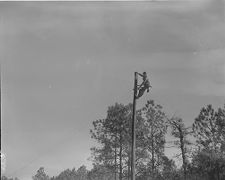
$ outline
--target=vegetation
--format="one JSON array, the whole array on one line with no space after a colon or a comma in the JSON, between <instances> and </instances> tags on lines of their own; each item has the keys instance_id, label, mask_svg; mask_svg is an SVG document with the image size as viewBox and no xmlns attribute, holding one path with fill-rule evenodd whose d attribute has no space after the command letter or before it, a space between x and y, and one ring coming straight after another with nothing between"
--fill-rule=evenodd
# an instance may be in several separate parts
<instances>
[{"instance_id":1,"label":"vegetation","mask_svg":"<svg viewBox=\"0 0 225 180\"><path fill-rule=\"evenodd\" d=\"M143 108L137 110L136 147L136 180L225 180L225 106L216 110L210 105L202 108L193 123L192 128L186 126L182 118L178 117L169 118L165 113L162 106L150 99ZM55 177L49 177L45 172L42 166L33 177L33 180L130 180L131 138L132 104L125 105L117 103L108 107L107 115L105 119L94 120L92 129L90 131L91 138L97 142L98 146L91 148L91 156L93 163L93 168L88 171L84 165L77 169L74 168L65 170ZM176 158L181 158L182 166L176 167L176 159L171 159L165 155L166 135L171 134L173 138L172 144L180 151ZM1 180L14 180L6 177L2 175Z\"/></svg>"}]
</instances>

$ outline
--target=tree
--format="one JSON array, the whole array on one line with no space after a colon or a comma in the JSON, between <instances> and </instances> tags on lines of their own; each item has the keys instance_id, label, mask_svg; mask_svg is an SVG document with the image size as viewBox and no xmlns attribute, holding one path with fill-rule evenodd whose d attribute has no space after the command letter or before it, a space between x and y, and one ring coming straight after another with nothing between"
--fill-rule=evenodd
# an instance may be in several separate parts
<instances>
[{"instance_id":1,"label":"tree","mask_svg":"<svg viewBox=\"0 0 225 180\"><path fill-rule=\"evenodd\" d=\"M206 107L203 107L200 112L193 125L193 131L196 138L198 149L193 158L193 166L197 169L203 174L206 172L208 177L212 180L216 179L220 180L223 175L223 171L225 170L225 157L224 153L225 129L224 131L225 125L225 108L219 108L216 112L213 108L211 104Z\"/></svg>"},{"instance_id":2,"label":"tree","mask_svg":"<svg viewBox=\"0 0 225 180\"><path fill-rule=\"evenodd\" d=\"M193 157L192 161L192 165L191 169L193 172L194 173L201 177L205 179L214 180L221 180L225 179L225 173L224 175L225 169L225 157L224 155L209 151L209 150L204 149L196 152L196 153Z\"/></svg>"},{"instance_id":3,"label":"tree","mask_svg":"<svg viewBox=\"0 0 225 180\"><path fill-rule=\"evenodd\" d=\"M5 176L1 176L1 180L13 180L13 178L9 178ZM14 179L15 180L19 180L16 176Z\"/></svg>"},{"instance_id":4,"label":"tree","mask_svg":"<svg viewBox=\"0 0 225 180\"><path fill-rule=\"evenodd\" d=\"M58 176L54 177L54 176L50 179L53 180L87 180L88 178L88 171L84 165L78 168L78 170L75 170L75 168L71 169L73 170L67 169L61 172Z\"/></svg>"},{"instance_id":5,"label":"tree","mask_svg":"<svg viewBox=\"0 0 225 180\"><path fill-rule=\"evenodd\" d=\"M166 116L164 112L162 110L162 106L157 104L155 104L153 100L149 100L145 106L142 110L141 112L144 120L144 124L145 129L143 132L144 141L143 143L144 145L147 149L150 154L150 160L148 164L150 168L150 172L152 176L153 180L157 171L157 167L161 165L162 163L162 157L164 156L165 136L165 135L167 131Z\"/></svg>"},{"instance_id":6,"label":"tree","mask_svg":"<svg viewBox=\"0 0 225 180\"><path fill-rule=\"evenodd\" d=\"M192 144L188 141L187 137L191 132L188 127L187 129L184 124L182 119L177 117L174 117L170 119L168 121L170 126L172 130L171 132L172 136L178 139L179 140L174 141L174 143L180 150L182 158L182 163L184 174L184 179L186 180L187 174L187 161L188 145Z\"/></svg>"},{"instance_id":7,"label":"tree","mask_svg":"<svg viewBox=\"0 0 225 180\"><path fill-rule=\"evenodd\" d=\"M223 108L218 108L217 115L218 118L216 124L217 122L218 130L218 134L222 135L220 137L221 147L220 145L220 150L223 155L225 155L225 103Z\"/></svg>"},{"instance_id":8,"label":"tree","mask_svg":"<svg viewBox=\"0 0 225 180\"><path fill-rule=\"evenodd\" d=\"M117 179L118 176L120 180L129 178L129 172L131 138L132 104L125 105L116 103L116 104L108 108L107 115L105 119L97 120L93 122L93 129L91 129L91 137L97 141L100 146L94 147L92 149L92 156L94 163L103 166L109 170L108 172L114 172L114 179ZM166 116L162 109L162 106L155 104L153 100L149 100L143 109L137 110L136 117L136 147L135 151L136 157L136 175L137 179L144 179L149 178L150 174L154 178L158 174L160 177L160 172L163 166L163 161L165 141L165 136L167 129Z\"/></svg>"},{"instance_id":9,"label":"tree","mask_svg":"<svg viewBox=\"0 0 225 180\"><path fill-rule=\"evenodd\" d=\"M76 168L71 169L73 170L67 169L61 172L58 176L54 177L54 176L50 179L53 180L77 180L78 179L76 170L74 169Z\"/></svg>"},{"instance_id":10,"label":"tree","mask_svg":"<svg viewBox=\"0 0 225 180\"><path fill-rule=\"evenodd\" d=\"M91 129L91 134L92 138L96 140L100 145L100 147L94 147L90 150L92 150L92 156L95 164L104 165L108 169L113 170L114 174L114 179L117 179L118 176L120 180L123 178L129 178L129 173L130 169L129 169L131 150L130 148L131 144L131 136L132 104L125 105L116 103L115 105L109 107L108 109L106 118L101 120L97 120L93 122L93 129ZM136 136L137 134L136 143L136 166L138 170L137 176L139 176L143 173L144 167L144 163L147 157L146 153L146 149L143 142L143 133L146 128L144 124L144 119L140 116L142 115L141 110L138 110L136 117L137 121Z\"/></svg>"},{"instance_id":11,"label":"tree","mask_svg":"<svg viewBox=\"0 0 225 180\"><path fill-rule=\"evenodd\" d=\"M162 171L162 175L163 179L170 180L174 180L176 176L176 166L174 160L170 159L166 156L163 156L162 159L162 164L163 168Z\"/></svg>"},{"instance_id":12,"label":"tree","mask_svg":"<svg viewBox=\"0 0 225 180\"><path fill-rule=\"evenodd\" d=\"M198 144L200 148L206 148L213 151L218 152L222 149L225 139L224 140L225 134L225 129L224 131L225 123L225 115L224 110L220 108L216 112L213 108L212 105L209 105L205 108L204 106L201 110L193 125L193 129L194 135L197 139L197 144Z\"/></svg>"},{"instance_id":13,"label":"tree","mask_svg":"<svg viewBox=\"0 0 225 180\"><path fill-rule=\"evenodd\" d=\"M93 168L88 172L88 180L112 180L114 179L113 172L113 171L104 166L103 166L99 164L93 164Z\"/></svg>"},{"instance_id":14,"label":"tree","mask_svg":"<svg viewBox=\"0 0 225 180\"><path fill-rule=\"evenodd\" d=\"M49 180L49 176L47 175L46 174L44 170L44 167L40 167L35 176L31 177L34 179L32 180Z\"/></svg>"},{"instance_id":15,"label":"tree","mask_svg":"<svg viewBox=\"0 0 225 180\"><path fill-rule=\"evenodd\" d=\"M77 171L77 179L82 180L87 180L88 170L87 172L86 165L85 167L84 165L80 167Z\"/></svg>"},{"instance_id":16,"label":"tree","mask_svg":"<svg viewBox=\"0 0 225 180\"><path fill-rule=\"evenodd\" d=\"M128 151L129 146L130 130L130 121L132 109L132 104L126 105L116 103L114 106L110 106L108 109L106 118L101 120L97 120L93 122L93 129L89 132L91 132L91 137L97 140L97 142L102 146L92 148L92 157L94 158L94 162L97 164L99 163L104 165L109 168L114 169L115 180L117 176L117 171L119 171L119 179L121 180L125 175L125 168L128 168L129 150Z\"/></svg>"}]
</instances>

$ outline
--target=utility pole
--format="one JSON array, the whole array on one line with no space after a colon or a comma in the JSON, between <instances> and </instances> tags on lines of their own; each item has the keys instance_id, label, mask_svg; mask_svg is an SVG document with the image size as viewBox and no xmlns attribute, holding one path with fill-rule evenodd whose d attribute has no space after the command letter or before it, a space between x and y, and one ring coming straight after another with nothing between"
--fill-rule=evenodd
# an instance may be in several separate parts
<instances>
[{"instance_id":1,"label":"utility pole","mask_svg":"<svg viewBox=\"0 0 225 180\"><path fill-rule=\"evenodd\" d=\"M134 90L133 103L133 107L132 124L132 143L131 158L132 156L131 161L131 180L135 180L135 157L136 141L136 135L135 131L136 127L136 103L137 87L137 75L138 75L136 71L134 74Z\"/></svg>"},{"instance_id":2,"label":"utility pole","mask_svg":"<svg viewBox=\"0 0 225 180\"><path fill-rule=\"evenodd\" d=\"M135 166L136 160L135 156L136 142L136 131L135 133L136 127L136 99L139 99L144 93L147 89L147 92L149 92L149 88L151 87L149 80L147 78L147 73L145 72L142 73L144 74L141 74L137 72L135 72L134 75L134 89L133 104L133 108L132 125L132 141L131 158L131 180L135 180ZM140 75L142 77L143 81L141 85L136 84L138 83L138 75ZM137 96L137 92L138 90L138 94ZM139 88L137 87L139 86Z\"/></svg>"}]
</instances>

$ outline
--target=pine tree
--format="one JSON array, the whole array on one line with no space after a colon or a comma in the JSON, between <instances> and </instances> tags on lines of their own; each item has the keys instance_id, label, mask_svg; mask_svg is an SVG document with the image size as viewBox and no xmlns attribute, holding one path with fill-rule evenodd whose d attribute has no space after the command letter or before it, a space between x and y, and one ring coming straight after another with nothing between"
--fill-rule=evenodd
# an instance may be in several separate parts
<instances>
[{"instance_id":1,"label":"pine tree","mask_svg":"<svg viewBox=\"0 0 225 180\"><path fill-rule=\"evenodd\" d=\"M167 131L166 116L162 109L162 105L155 104L153 100L149 100L141 112L144 120L144 125L145 129L143 133L144 140L144 144L150 154L150 160L148 164L150 172L152 177L152 179L154 179L157 173L157 169L162 163L162 157L164 156L165 136L165 135Z\"/></svg>"},{"instance_id":2,"label":"pine tree","mask_svg":"<svg viewBox=\"0 0 225 180\"><path fill-rule=\"evenodd\" d=\"M50 179L48 175L47 176L44 170L44 167L40 167L35 176L33 176L33 180L49 180Z\"/></svg>"}]
</instances>

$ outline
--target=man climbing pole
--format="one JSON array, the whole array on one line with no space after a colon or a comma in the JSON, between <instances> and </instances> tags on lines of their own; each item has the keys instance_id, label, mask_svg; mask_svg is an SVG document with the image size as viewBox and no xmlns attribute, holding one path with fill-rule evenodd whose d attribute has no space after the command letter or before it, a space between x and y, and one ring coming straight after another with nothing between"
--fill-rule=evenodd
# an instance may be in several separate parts
<instances>
[{"instance_id":1,"label":"man climbing pole","mask_svg":"<svg viewBox=\"0 0 225 180\"><path fill-rule=\"evenodd\" d=\"M143 74L138 73L138 75L140 75L142 77L143 81L140 85L137 85L138 89L137 87L138 93L138 94L136 98L138 98L136 99L140 98L144 93L146 89L148 93L149 92L149 88L153 86L150 85L150 83L147 77L147 73L145 72L143 72Z\"/></svg>"}]
</instances>

